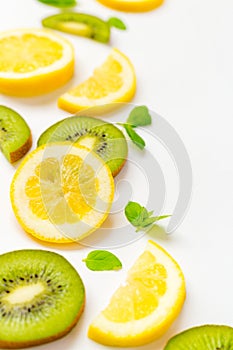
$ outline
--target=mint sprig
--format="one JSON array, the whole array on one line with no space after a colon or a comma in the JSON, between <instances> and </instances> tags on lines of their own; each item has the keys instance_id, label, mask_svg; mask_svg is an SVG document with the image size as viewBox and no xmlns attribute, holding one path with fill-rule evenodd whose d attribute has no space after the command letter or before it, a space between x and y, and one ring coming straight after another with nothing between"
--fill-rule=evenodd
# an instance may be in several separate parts
<instances>
[{"instance_id":1,"label":"mint sprig","mask_svg":"<svg viewBox=\"0 0 233 350\"><path fill-rule=\"evenodd\" d=\"M101 271L118 270L122 268L122 264L120 260L112 253L105 250L95 250L91 252L90 252L86 258L82 260L82 261L86 263L87 268L93 271Z\"/></svg>"},{"instance_id":2,"label":"mint sprig","mask_svg":"<svg viewBox=\"0 0 233 350\"><path fill-rule=\"evenodd\" d=\"M121 30L126 30L127 28L124 22L118 18L116 17L112 17L106 22L108 23L110 27L114 27Z\"/></svg>"},{"instance_id":3,"label":"mint sprig","mask_svg":"<svg viewBox=\"0 0 233 350\"><path fill-rule=\"evenodd\" d=\"M142 150L143 150L146 144L144 140L142 138L134 129L139 126L146 126L151 124L152 123L152 119L148 109L146 106L137 106L131 111L129 116L127 119L126 123L119 123L117 124L123 126L133 143Z\"/></svg>"},{"instance_id":4,"label":"mint sprig","mask_svg":"<svg viewBox=\"0 0 233 350\"><path fill-rule=\"evenodd\" d=\"M129 201L125 208L125 215L128 221L135 227L136 227L136 232L143 231L148 231L152 227L154 223L160 220L170 217L171 215L156 216L152 216L153 212L154 211L149 211L144 207L139 204L140 203Z\"/></svg>"}]
</instances>

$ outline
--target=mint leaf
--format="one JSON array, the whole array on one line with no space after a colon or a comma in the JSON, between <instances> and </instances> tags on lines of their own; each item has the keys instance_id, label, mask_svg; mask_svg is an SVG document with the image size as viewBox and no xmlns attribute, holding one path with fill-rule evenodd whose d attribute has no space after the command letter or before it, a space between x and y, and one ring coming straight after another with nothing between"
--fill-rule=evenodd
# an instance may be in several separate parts
<instances>
[{"instance_id":1,"label":"mint leaf","mask_svg":"<svg viewBox=\"0 0 233 350\"><path fill-rule=\"evenodd\" d=\"M77 4L76 0L38 0L38 1L47 5L58 7L72 7L77 5Z\"/></svg>"},{"instance_id":2,"label":"mint leaf","mask_svg":"<svg viewBox=\"0 0 233 350\"><path fill-rule=\"evenodd\" d=\"M131 112L127 120L127 123L130 124L135 127L140 126L144 126L149 125L152 123L152 119L148 109L146 106L136 106Z\"/></svg>"},{"instance_id":3,"label":"mint leaf","mask_svg":"<svg viewBox=\"0 0 233 350\"><path fill-rule=\"evenodd\" d=\"M146 145L144 140L137 134L130 124L122 124L124 127L128 135L134 144L142 150L143 148L144 150L145 145Z\"/></svg>"},{"instance_id":4,"label":"mint leaf","mask_svg":"<svg viewBox=\"0 0 233 350\"><path fill-rule=\"evenodd\" d=\"M153 213L153 211L148 212L148 210L144 207L139 204L140 203L129 201L125 208L125 215L129 222L135 227L136 227L136 232L140 231L144 231L152 227L154 223L165 218L170 217L170 215L166 215L154 217L150 215L154 214Z\"/></svg>"},{"instance_id":5,"label":"mint leaf","mask_svg":"<svg viewBox=\"0 0 233 350\"><path fill-rule=\"evenodd\" d=\"M138 221L140 224L141 220L140 215L141 215L142 209L141 205L136 202L132 202L130 201L125 208L125 214L129 222L132 223L133 226L138 226Z\"/></svg>"},{"instance_id":6,"label":"mint leaf","mask_svg":"<svg viewBox=\"0 0 233 350\"><path fill-rule=\"evenodd\" d=\"M160 216L156 217L156 221L158 221L172 216L170 215L162 215L164 216Z\"/></svg>"},{"instance_id":7,"label":"mint leaf","mask_svg":"<svg viewBox=\"0 0 233 350\"><path fill-rule=\"evenodd\" d=\"M111 17L107 22L108 23L110 27L114 27L121 30L126 30L127 28L123 21L122 22L119 18L115 17Z\"/></svg>"},{"instance_id":8,"label":"mint leaf","mask_svg":"<svg viewBox=\"0 0 233 350\"><path fill-rule=\"evenodd\" d=\"M87 258L86 258L81 261L84 261L89 269L93 271L103 271L114 270L118 270L122 268L122 264L120 260L113 254L110 252L103 250L94 250L88 254Z\"/></svg>"}]
</instances>

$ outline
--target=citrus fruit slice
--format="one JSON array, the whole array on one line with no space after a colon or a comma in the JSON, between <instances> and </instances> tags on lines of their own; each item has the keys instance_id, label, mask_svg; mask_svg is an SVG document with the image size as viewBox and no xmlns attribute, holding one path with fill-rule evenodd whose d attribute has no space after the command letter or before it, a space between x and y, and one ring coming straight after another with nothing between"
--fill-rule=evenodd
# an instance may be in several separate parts
<instances>
[{"instance_id":1,"label":"citrus fruit slice","mask_svg":"<svg viewBox=\"0 0 233 350\"><path fill-rule=\"evenodd\" d=\"M94 320L90 326L88 332L88 336L92 339L100 343L111 346L137 346L145 344L161 336L169 327L178 315L182 307L185 297L185 283L183 274L179 266L169 254L162 248L154 242L149 241L145 250L137 260L129 271L125 284L119 287L112 297L109 304Z\"/></svg>"},{"instance_id":2,"label":"citrus fruit slice","mask_svg":"<svg viewBox=\"0 0 233 350\"><path fill-rule=\"evenodd\" d=\"M41 146L29 154L24 160L17 170L11 184L11 200L14 212L19 222L25 231L42 240L46 241L63 243L80 240L98 228L106 218L109 212L113 198L114 192L114 184L112 175L109 168L100 157L85 147L68 143L56 143Z\"/></svg>"},{"instance_id":3,"label":"citrus fruit slice","mask_svg":"<svg viewBox=\"0 0 233 350\"><path fill-rule=\"evenodd\" d=\"M19 29L19 30L0 32L0 92L11 95L22 96L33 96L49 92L63 85L72 77L74 70L74 51L72 45L62 37L53 33L52 31L43 29Z\"/></svg>"},{"instance_id":4,"label":"citrus fruit slice","mask_svg":"<svg viewBox=\"0 0 233 350\"><path fill-rule=\"evenodd\" d=\"M96 68L92 76L84 82L67 92L58 99L58 106L63 109L71 113L74 113L80 110L92 107L98 105L103 105L118 102L129 102L135 94L136 86L136 78L134 68L129 59L117 49L113 49L105 62L100 67Z\"/></svg>"},{"instance_id":5,"label":"citrus fruit slice","mask_svg":"<svg viewBox=\"0 0 233 350\"><path fill-rule=\"evenodd\" d=\"M121 11L134 12L140 12L149 11L159 6L163 3L163 0L97 0L104 5Z\"/></svg>"}]
</instances>

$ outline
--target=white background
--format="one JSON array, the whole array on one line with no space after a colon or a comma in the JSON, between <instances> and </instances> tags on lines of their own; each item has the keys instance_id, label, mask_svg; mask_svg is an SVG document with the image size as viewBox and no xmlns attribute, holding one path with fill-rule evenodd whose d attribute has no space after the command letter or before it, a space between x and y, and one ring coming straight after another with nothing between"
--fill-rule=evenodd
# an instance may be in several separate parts
<instances>
[{"instance_id":1,"label":"white background","mask_svg":"<svg viewBox=\"0 0 233 350\"><path fill-rule=\"evenodd\" d=\"M162 7L152 12L141 14L120 13L104 7L94 0L79 0L78 11L98 15L104 19L114 15L118 16L126 22L128 28L127 32L112 31L111 45L105 45L82 38L66 35L74 43L76 54L76 74L71 83L52 94L36 98L20 99L0 95L0 103L16 109L27 121L31 127L35 143L42 131L55 121L68 115L56 107L56 98L70 86L80 82L91 74L92 70L104 61L112 46L117 47L130 57L136 69L138 81L137 93L133 102L137 104L144 104L164 117L177 131L183 140L191 158L194 176L193 199L185 220L175 233L166 239L160 234L152 238L171 253L181 266L185 275L187 284L187 299L180 316L161 340L140 348L147 350L162 349L168 339L177 332L195 325L215 323L233 325L232 277L233 261L232 199L233 187L232 183L233 175L232 159L233 141L232 133L233 53L233 44L232 40L233 26L232 16L233 10L233 0L167 0ZM42 244L32 239L23 232L14 218L9 199L9 187L15 168L7 163L4 157L0 154L0 243L0 252L24 248L49 249L63 254L78 270L85 284L87 297L85 312L77 326L68 336L53 343L44 345L38 348L49 350L62 349L72 350L77 349L100 350L106 348L93 342L86 337L87 327L91 320L107 303L112 293L124 279L126 272L144 248L148 237L144 237L132 244L118 249L114 249L114 253L122 260L124 267L120 272L95 273L88 270L81 261L87 254L90 249L83 247L68 248ZM14 29L24 27L41 27L41 19L59 11L33 0L9 0L1 2L0 15L0 30ZM177 192L177 180L175 171L165 172L171 167L164 157L163 168L168 185L167 201L165 210L171 212Z\"/></svg>"}]
</instances>

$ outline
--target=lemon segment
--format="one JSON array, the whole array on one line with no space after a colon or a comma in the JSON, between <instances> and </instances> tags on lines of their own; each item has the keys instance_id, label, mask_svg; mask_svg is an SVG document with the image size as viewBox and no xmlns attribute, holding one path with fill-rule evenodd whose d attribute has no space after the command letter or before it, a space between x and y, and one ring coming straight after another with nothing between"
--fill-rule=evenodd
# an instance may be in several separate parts
<instances>
[{"instance_id":1,"label":"lemon segment","mask_svg":"<svg viewBox=\"0 0 233 350\"><path fill-rule=\"evenodd\" d=\"M49 30L41 29L20 29L0 33L0 92L11 95L20 96L33 96L49 92L63 85L72 77L74 70L74 51L72 45L62 37Z\"/></svg>"},{"instance_id":2,"label":"lemon segment","mask_svg":"<svg viewBox=\"0 0 233 350\"><path fill-rule=\"evenodd\" d=\"M111 172L107 165L94 153L82 146L63 143L57 143L55 144L43 145L28 155L17 170L11 184L11 200L14 212L19 222L25 231L42 240L46 241L63 243L79 240L96 230L103 222L106 219L110 209L114 194L114 184Z\"/></svg>"},{"instance_id":3,"label":"lemon segment","mask_svg":"<svg viewBox=\"0 0 233 350\"><path fill-rule=\"evenodd\" d=\"M98 105L103 105L118 102L129 102L134 96L136 89L136 78L133 65L127 57L117 49L113 49L107 59L102 66L96 68L92 76L88 79L61 96L58 100L58 106L63 109L71 113L74 113L80 110L92 107Z\"/></svg>"},{"instance_id":4,"label":"lemon segment","mask_svg":"<svg viewBox=\"0 0 233 350\"><path fill-rule=\"evenodd\" d=\"M95 341L105 345L114 346L137 346L146 344L158 338L164 334L180 312L185 299L185 282L183 274L180 268L173 258L161 247L152 241L149 241L145 250L128 272L126 282L121 286L117 290L113 295L108 305L94 320L89 327L88 336Z\"/></svg>"},{"instance_id":5,"label":"lemon segment","mask_svg":"<svg viewBox=\"0 0 233 350\"><path fill-rule=\"evenodd\" d=\"M154 9L161 5L164 1L165 0L97 0L104 5L117 10L129 12L140 12L149 11Z\"/></svg>"}]
</instances>

